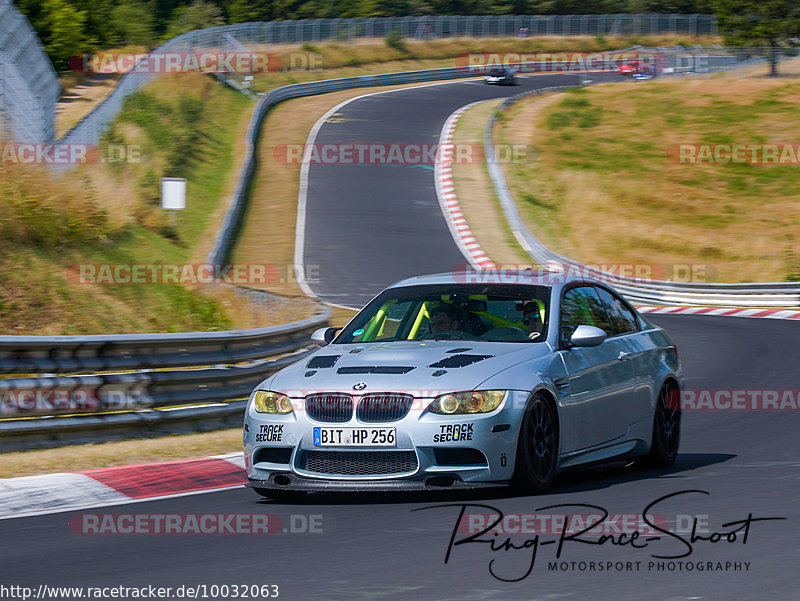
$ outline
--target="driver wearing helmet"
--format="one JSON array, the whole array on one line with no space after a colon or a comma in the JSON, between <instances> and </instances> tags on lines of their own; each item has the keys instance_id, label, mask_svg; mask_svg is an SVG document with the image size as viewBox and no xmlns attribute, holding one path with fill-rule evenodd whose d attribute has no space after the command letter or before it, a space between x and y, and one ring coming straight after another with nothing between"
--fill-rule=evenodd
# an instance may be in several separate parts
<instances>
[{"instance_id":1,"label":"driver wearing helmet","mask_svg":"<svg viewBox=\"0 0 800 601\"><path fill-rule=\"evenodd\" d=\"M539 337L543 331L543 323L541 317L539 304L535 301L526 301L523 307L523 316L522 321L527 327L529 339L533 340Z\"/></svg>"}]
</instances>

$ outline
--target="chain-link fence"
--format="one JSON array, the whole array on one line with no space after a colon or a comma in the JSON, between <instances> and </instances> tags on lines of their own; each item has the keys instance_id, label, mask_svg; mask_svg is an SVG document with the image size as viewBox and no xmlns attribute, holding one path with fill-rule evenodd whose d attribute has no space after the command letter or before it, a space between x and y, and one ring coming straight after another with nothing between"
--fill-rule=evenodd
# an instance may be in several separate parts
<instances>
[{"instance_id":1,"label":"chain-link fence","mask_svg":"<svg viewBox=\"0 0 800 601\"><path fill-rule=\"evenodd\" d=\"M55 104L60 94L60 85L50 61L41 46L38 37L25 17L7 0L0 0L0 137L25 142L50 142L54 136Z\"/></svg>"},{"instance_id":2,"label":"chain-link fence","mask_svg":"<svg viewBox=\"0 0 800 601\"><path fill-rule=\"evenodd\" d=\"M202 43L204 35L219 35L219 31L226 31L244 43L298 43L383 37L393 31L406 38L489 37L557 35L607 35L658 34L713 35L717 33L716 22L712 15L645 14L620 14L590 15L573 15L453 16L386 17L343 19L318 19L249 23L202 30L194 33L198 42Z\"/></svg>"}]
</instances>

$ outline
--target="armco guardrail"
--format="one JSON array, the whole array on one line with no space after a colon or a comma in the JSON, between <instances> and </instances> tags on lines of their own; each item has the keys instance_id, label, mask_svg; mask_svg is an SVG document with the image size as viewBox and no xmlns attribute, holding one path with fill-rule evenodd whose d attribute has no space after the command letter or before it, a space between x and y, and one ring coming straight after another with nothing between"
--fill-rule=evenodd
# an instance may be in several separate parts
<instances>
[{"instance_id":1,"label":"armco guardrail","mask_svg":"<svg viewBox=\"0 0 800 601\"><path fill-rule=\"evenodd\" d=\"M709 283L701 285L685 282L670 282L655 280L621 277L564 257L546 247L528 228L522 219L509 189L493 144L493 131L497 113L493 113L483 133L488 169L506 219L516 239L537 263L557 271L573 272L597 278L612 285L632 302L645 304L670 305L753 307L800 307L800 282L730 283ZM498 111L502 111L524 97L562 90L569 86L562 86L542 89L512 96L499 104Z\"/></svg>"},{"instance_id":2,"label":"armco guardrail","mask_svg":"<svg viewBox=\"0 0 800 601\"><path fill-rule=\"evenodd\" d=\"M55 105L60 92L60 86L54 70L35 33L28 21L9 0L0 0L0 137L19 142L44 143L52 141L54 134Z\"/></svg>"},{"instance_id":3,"label":"armco guardrail","mask_svg":"<svg viewBox=\"0 0 800 601\"><path fill-rule=\"evenodd\" d=\"M257 329L214 332L84 336L0 336L0 374L71 373L172 368L216 364L236 364L295 351L308 346L310 333L329 317L325 314L298 322Z\"/></svg>"},{"instance_id":4,"label":"armco guardrail","mask_svg":"<svg viewBox=\"0 0 800 601\"><path fill-rule=\"evenodd\" d=\"M276 371L300 359L310 352L309 334L328 323L331 312L326 306L316 316L292 323L258 329L217 332L72 337L0 336L0 369L5 377L0 380L0 430L4 450L57 443L62 440L73 442L110 433L130 433L133 427L150 430L183 421L216 421L223 417L241 420L243 403L218 403L247 397L258 383ZM17 419L47 415L57 417L37 420Z\"/></svg>"}]
</instances>

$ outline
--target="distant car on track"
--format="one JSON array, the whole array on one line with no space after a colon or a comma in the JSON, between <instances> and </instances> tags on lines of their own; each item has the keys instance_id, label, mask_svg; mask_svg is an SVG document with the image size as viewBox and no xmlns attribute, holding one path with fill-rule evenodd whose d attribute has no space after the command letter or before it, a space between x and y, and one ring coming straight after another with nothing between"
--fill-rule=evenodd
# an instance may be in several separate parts
<instances>
[{"instance_id":1,"label":"distant car on track","mask_svg":"<svg viewBox=\"0 0 800 601\"><path fill-rule=\"evenodd\" d=\"M392 285L367 304L343 329L322 328L311 337L321 349L266 379L250 396L244 423L244 453L249 485L265 497L279 497L289 491L386 490L463 488L512 484L527 492L545 491L560 470L591 462L642 457L650 464L671 465L678 452L681 412L676 402L683 377L676 347L664 330L650 323L613 290L599 282L558 273L477 271L410 278Z\"/></svg>"},{"instance_id":2,"label":"distant car on track","mask_svg":"<svg viewBox=\"0 0 800 601\"><path fill-rule=\"evenodd\" d=\"M516 70L509 68L493 68L486 76L484 79L485 83L489 84L504 85L514 85L516 82L515 75L516 77Z\"/></svg>"},{"instance_id":3,"label":"distant car on track","mask_svg":"<svg viewBox=\"0 0 800 601\"><path fill-rule=\"evenodd\" d=\"M628 60L618 67L617 71L619 74L632 76L641 72L644 67L643 63L638 60Z\"/></svg>"}]
</instances>

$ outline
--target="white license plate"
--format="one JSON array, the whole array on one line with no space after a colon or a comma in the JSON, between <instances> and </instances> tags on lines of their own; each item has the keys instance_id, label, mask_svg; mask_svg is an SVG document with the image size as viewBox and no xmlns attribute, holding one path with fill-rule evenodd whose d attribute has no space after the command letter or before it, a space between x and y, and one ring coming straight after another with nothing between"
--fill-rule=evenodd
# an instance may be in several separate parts
<instances>
[{"instance_id":1,"label":"white license plate","mask_svg":"<svg viewBox=\"0 0 800 601\"><path fill-rule=\"evenodd\" d=\"M347 427L314 427L314 446L350 446L373 447L391 447L396 446L396 437L395 428L383 428L367 427L363 428Z\"/></svg>"}]
</instances>

